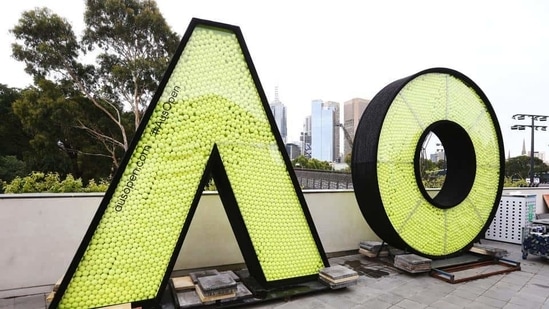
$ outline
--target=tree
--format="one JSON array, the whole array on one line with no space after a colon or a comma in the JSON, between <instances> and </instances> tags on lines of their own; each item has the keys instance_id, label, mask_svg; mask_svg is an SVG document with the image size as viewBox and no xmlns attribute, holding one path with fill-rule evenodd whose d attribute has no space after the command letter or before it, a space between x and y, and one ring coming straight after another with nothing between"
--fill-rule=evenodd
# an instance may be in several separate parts
<instances>
[{"instance_id":1,"label":"tree","mask_svg":"<svg viewBox=\"0 0 549 309\"><path fill-rule=\"evenodd\" d=\"M352 152L348 152L344 157L344 163L348 164L347 165L342 171L347 173L351 173L352 159Z\"/></svg>"},{"instance_id":2,"label":"tree","mask_svg":"<svg viewBox=\"0 0 549 309\"><path fill-rule=\"evenodd\" d=\"M517 176L523 179L529 178L530 168L530 156L517 156L507 160L505 166L505 175L512 178ZM549 171L549 167L541 159L534 157L534 174L538 174Z\"/></svg>"},{"instance_id":3,"label":"tree","mask_svg":"<svg viewBox=\"0 0 549 309\"><path fill-rule=\"evenodd\" d=\"M423 178L428 177L428 172L433 171L437 169L437 164L430 160L425 158L420 158L419 161L420 170L422 177Z\"/></svg>"},{"instance_id":4,"label":"tree","mask_svg":"<svg viewBox=\"0 0 549 309\"><path fill-rule=\"evenodd\" d=\"M171 30L157 8L155 1L123 0L87 0L84 19L86 26L82 43L91 51L98 50L98 69L103 80L101 90L107 98L114 98L113 102L119 102L130 107L134 115L134 124L137 129L143 113L157 88L171 57L175 53L179 40L177 34Z\"/></svg>"},{"instance_id":5,"label":"tree","mask_svg":"<svg viewBox=\"0 0 549 309\"><path fill-rule=\"evenodd\" d=\"M128 148L131 130L136 129L147 106L178 44L178 36L169 28L157 7L155 1L125 0L87 0L84 18L85 24L84 34L80 43L76 37L69 22L46 8L41 8L24 12L16 25L11 31L17 41L11 45L14 58L25 63L27 72L33 76L36 82L46 78L70 87L101 112L102 116L115 126L118 132L108 132L81 122L78 126L99 141L111 156L121 149L123 154ZM134 117L133 125L128 126L124 119L124 110L130 110ZM95 64L86 64L81 61L88 52L96 56ZM113 157L113 166L118 167L120 157Z\"/></svg>"},{"instance_id":6,"label":"tree","mask_svg":"<svg viewBox=\"0 0 549 309\"><path fill-rule=\"evenodd\" d=\"M13 113L12 105L21 95L19 89L11 88L0 83L0 156L15 156L18 160L23 160L23 153L28 147L28 143L29 137L24 132L20 121L16 114Z\"/></svg>"},{"instance_id":7,"label":"tree","mask_svg":"<svg viewBox=\"0 0 549 309\"><path fill-rule=\"evenodd\" d=\"M30 87L22 91L20 98L13 103L13 111L20 120L22 129L30 136L29 143L29 150L24 153L24 159L31 171L52 172L57 172L64 176L70 173L77 178L82 177L85 183L90 179L101 179L109 176L111 156L101 153L102 147L85 131L78 129L79 123L84 123L95 128L116 131L116 127L110 122L101 117L100 111L91 107L86 98L67 96L68 90L59 85L45 79L37 80L37 87Z\"/></svg>"},{"instance_id":8,"label":"tree","mask_svg":"<svg viewBox=\"0 0 549 309\"><path fill-rule=\"evenodd\" d=\"M293 166L307 169L328 170L332 170L332 167L329 162L325 161L321 161L313 158L309 159L302 155L301 155L292 161Z\"/></svg>"},{"instance_id":9,"label":"tree","mask_svg":"<svg viewBox=\"0 0 549 309\"><path fill-rule=\"evenodd\" d=\"M14 156L0 156L0 183L3 181L9 182L18 176L22 177L28 173L25 162L18 159Z\"/></svg>"},{"instance_id":10,"label":"tree","mask_svg":"<svg viewBox=\"0 0 549 309\"><path fill-rule=\"evenodd\" d=\"M435 164L438 169L442 170L446 169L446 164L445 160L438 160Z\"/></svg>"}]
</instances>

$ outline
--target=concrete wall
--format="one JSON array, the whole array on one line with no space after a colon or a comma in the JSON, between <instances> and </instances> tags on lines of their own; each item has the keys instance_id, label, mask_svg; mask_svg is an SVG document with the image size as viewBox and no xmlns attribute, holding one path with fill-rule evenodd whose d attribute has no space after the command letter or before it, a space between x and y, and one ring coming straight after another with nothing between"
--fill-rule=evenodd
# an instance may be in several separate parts
<instances>
[{"instance_id":1,"label":"concrete wall","mask_svg":"<svg viewBox=\"0 0 549 309\"><path fill-rule=\"evenodd\" d=\"M51 291L51 286L64 274L102 199L102 194L19 194L17 195L0 195L0 298ZM243 263L242 256L218 195L214 193L205 193L202 197L177 260L174 270ZM361 215L352 190L338 190L336 191L304 191L305 197L326 253L331 253L358 249L358 245L361 240L379 240ZM504 194L537 194L536 213L545 213L549 211L542 199L542 194L549 194L549 188L521 188L504 190Z\"/></svg>"},{"instance_id":2,"label":"concrete wall","mask_svg":"<svg viewBox=\"0 0 549 309\"><path fill-rule=\"evenodd\" d=\"M51 286L64 274L74 255L102 199L103 194L20 194L16 195L0 195L0 298L51 291ZM178 257L174 270L243 263L243 258L218 195L210 192L203 194ZM374 240L379 239L371 230L362 216L355 200L353 191L320 191L304 193L308 205L326 253L358 249L360 240Z\"/></svg>"},{"instance_id":3,"label":"concrete wall","mask_svg":"<svg viewBox=\"0 0 549 309\"><path fill-rule=\"evenodd\" d=\"M35 291L39 292L56 282L63 275L95 212L102 195L41 194L0 195L0 297L5 296L31 294Z\"/></svg>"}]
</instances>

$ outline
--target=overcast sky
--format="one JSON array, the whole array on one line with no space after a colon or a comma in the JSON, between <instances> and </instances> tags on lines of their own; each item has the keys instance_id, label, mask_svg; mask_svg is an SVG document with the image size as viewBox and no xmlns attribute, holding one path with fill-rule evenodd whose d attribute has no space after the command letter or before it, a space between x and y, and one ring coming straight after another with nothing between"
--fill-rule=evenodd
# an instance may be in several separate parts
<instances>
[{"instance_id":1,"label":"overcast sky","mask_svg":"<svg viewBox=\"0 0 549 309\"><path fill-rule=\"evenodd\" d=\"M315 99L343 102L355 97L370 99L385 86L393 81L432 67L448 67L467 75L485 92L496 112L505 142L505 154L520 155L523 139L530 150L530 131L511 131L509 126L522 122L512 121L511 116L518 113L549 115L549 1L478 1L472 0L450 1L348 1L296 0L262 1L183 1L157 0L158 7L174 31L182 36L193 17L228 23L240 27L268 99L273 101L275 85L279 87L279 98L287 106L289 141L297 140L305 116L310 114L310 102ZM22 12L37 7L48 7L71 22L78 36L82 33L84 1L32 0L18 0L4 6L0 13L0 59L2 64L0 83L13 87L26 87L32 80L23 72L23 66L11 57L11 45L13 38L8 32L16 23ZM549 131L535 134L535 149L549 154Z\"/></svg>"}]
</instances>

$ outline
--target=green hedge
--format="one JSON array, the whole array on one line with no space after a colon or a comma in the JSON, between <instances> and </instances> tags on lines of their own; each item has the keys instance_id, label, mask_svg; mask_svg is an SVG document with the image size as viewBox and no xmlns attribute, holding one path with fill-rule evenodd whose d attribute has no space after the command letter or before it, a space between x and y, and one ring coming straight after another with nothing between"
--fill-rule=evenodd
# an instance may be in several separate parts
<instances>
[{"instance_id":1,"label":"green hedge","mask_svg":"<svg viewBox=\"0 0 549 309\"><path fill-rule=\"evenodd\" d=\"M105 192L110 184L106 181L102 181L97 183L92 179L85 187L83 184L81 179L75 179L71 174L67 175L63 181L58 173L51 173L34 172L24 177L17 177L9 183L5 182L2 182L4 193L38 193L49 192L53 193L72 192Z\"/></svg>"}]
</instances>

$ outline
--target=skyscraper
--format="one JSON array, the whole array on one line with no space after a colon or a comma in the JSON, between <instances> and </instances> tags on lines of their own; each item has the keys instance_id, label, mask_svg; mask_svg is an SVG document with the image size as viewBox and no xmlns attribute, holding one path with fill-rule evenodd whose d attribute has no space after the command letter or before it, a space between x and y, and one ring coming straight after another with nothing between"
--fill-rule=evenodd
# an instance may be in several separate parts
<instances>
[{"instance_id":1,"label":"skyscraper","mask_svg":"<svg viewBox=\"0 0 549 309\"><path fill-rule=\"evenodd\" d=\"M359 98L354 98L344 103L343 120L344 121L343 126L349 135L350 141L345 138L344 143L344 157L352 151L352 142L354 139L355 133L360 120L363 113L370 101L370 100Z\"/></svg>"},{"instance_id":2,"label":"skyscraper","mask_svg":"<svg viewBox=\"0 0 549 309\"><path fill-rule=\"evenodd\" d=\"M284 144L286 144L287 140L287 121L286 106L280 102L278 94L278 87L275 87L275 96L274 101L270 104L270 108L274 117L274 119L278 128Z\"/></svg>"},{"instance_id":3,"label":"skyscraper","mask_svg":"<svg viewBox=\"0 0 549 309\"><path fill-rule=\"evenodd\" d=\"M337 126L339 123L339 103L330 101L324 102L321 100L313 100L311 106L311 148L312 152L311 157L323 161L333 162L339 160L340 153L340 140L339 127Z\"/></svg>"},{"instance_id":4,"label":"skyscraper","mask_svg":"<svg viewBox=\"0 0 549 309\"><path fill-rule=\"evenodd\" d=\"M301 153L304 157L309 158L313 157L312 156L311 143L311 117L310 115L305 118L303 126L303 130L301 133L300 139L301 143Z\"/></svg>"},{"instance_id":5,"label":"skyscraper","mask_svg":"<svg viewBox=\"0 0 549 309\"><path fill-rule=\"evenodd\" d=\"M301 150L299 145L294 143L287 143L285 146L287 152L291 161L295 159L301 154Z\"/></svg>"}]
</instances>

